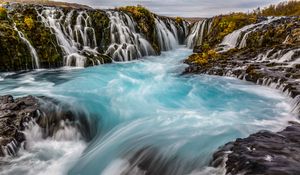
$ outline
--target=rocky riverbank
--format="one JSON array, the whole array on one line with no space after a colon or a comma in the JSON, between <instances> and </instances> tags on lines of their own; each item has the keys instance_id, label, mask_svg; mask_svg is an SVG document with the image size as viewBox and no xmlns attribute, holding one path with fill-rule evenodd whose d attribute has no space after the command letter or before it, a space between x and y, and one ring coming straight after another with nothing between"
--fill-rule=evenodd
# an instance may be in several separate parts
<instances>
[{"instance_id":1,"label":"rocky riverbank","mask_svg":"<svg viewBox=\"0 0 300 175\"><path fill-rule=\"evenodd\" d=\"M249 25L243 25L225 36L220 37L221 30L217 33L215 28L205 32L199 38L194 48L195 54L192 55L185 61L189 66L183 74L205 74L236 77L237 78L281 90L287 96L292 97L294 105L292 113L300 114L300 85L299 81L300 75L300 64L299 31L300 25L298 17L256 17L257 21ZM223 146L214 155L211 165L215 167L221 166L224 161L226 165L226 174L281 174L299 174L299 168L300 144L299 139L300 127L299 123L292 123L285 130L275 133L267 131L262 131L254 134L244 139L238 139ZM210 19L215 22L223 20Z\"/></svg>"},{"instance_id":2,"label":"rocky riverbank","mask_svg":"<svg viewBox=\"0 0 300 175\"><path fill-rule=\"evenodd\" d=\"M217 167L223 162L224 157L227 157L226 164L226 174L244 174L248 175L252 174L259 175L257 174L270 175L293 175L300 174L300 155L299 157L300 149L300 123L290 123L292 124L282 131L275 133L267 131L261 131L257 133L253 134L246 138L237 140L229 143L224 146L217 152L213 156L213 160L211 163L212 166Z\"/></svg>"}]
</instances>

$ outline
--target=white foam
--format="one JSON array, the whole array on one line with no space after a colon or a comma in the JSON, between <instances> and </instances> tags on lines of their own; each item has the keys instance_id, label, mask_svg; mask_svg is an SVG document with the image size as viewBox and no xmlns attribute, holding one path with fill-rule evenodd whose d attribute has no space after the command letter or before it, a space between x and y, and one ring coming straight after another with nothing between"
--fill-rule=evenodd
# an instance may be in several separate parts
<instances>
[{"instance_id":1,"label":"white foam","mask_svg":"<svg viewBox=\"0 0 300 175\"><path fill-rule=\"evenodd\" d=\"M25 174L29 175L33 174L42 175L47 175L51 174L56 175L63 175L67 174L68 170L74 165L81 155L81 154L86 147L86 143L80 140L78 136L79 132L74 128L67 127L62 123L62 128L58 131L54 137L45 139L42 138L41 128L33 122L29 122L29 129L25 130L26 142L26 149L21 149L18 153L17 157L8 157L4 158L4 161L8 161L11 163L3 166L3 169L0 173L2 175L6 175Z\"/></svg>"}]
</instances>

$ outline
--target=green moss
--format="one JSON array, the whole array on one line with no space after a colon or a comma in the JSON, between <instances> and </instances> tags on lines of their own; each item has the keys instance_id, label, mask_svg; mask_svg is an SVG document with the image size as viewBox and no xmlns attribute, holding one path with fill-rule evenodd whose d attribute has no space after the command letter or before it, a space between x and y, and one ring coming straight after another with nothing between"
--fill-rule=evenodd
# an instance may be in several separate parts
<instances>
[{"instance_id":1,"label":"green moss","mask_svg":"<svg viewBox=\"0 0 300 175\"><path fill-rule=\"evenodd\" d=\"M23 70L28 69L30 68L32 63L31 58L31 56L27 49L27 47L20 39L17 33L8 22L9 21L1 21L0 26L0 71L6 71Z\"/></svg>"},{"instance_id":2,"label":"green moss","mask_svg":"<svg viewBox=\"0 0 300 175\"><path fill-rule=\"evenodd\" d=\"M56 37L51 33L50 29L46 27L43 23L37 20L37 14L34 6L29 6L25 5L23 6L19 5L11 11L9 13L10 18L5 20L1 20L0 31L1 31L0 38L1 40L0 59L3 64L1 64L0 69L2 71L11 71L28 69L32 69L32 59L28 48L25 43L21 40L16 32L13 27L15 22L16 26L24 35L33 46L36 50L39 58L41 67L44 68L50 68L55 67L62 66L63 58L61 52L62 52L56 41Z\"/></svg>"},{"instance_id":3,"label":"green moss","mask_svg":"<svg viewBox=\"0 0 300 175\"><path fill-rule=\"evenodd\" d=\"M89 16L91 17L92 25L95 30L95 33L99 51L102 53L104 53L107 49L107 48L110 44L110 34L109 23L110 21L108 17L104 11L98 10L91 10L93 11L88 11Z\"/></svg>"}]
</instances>

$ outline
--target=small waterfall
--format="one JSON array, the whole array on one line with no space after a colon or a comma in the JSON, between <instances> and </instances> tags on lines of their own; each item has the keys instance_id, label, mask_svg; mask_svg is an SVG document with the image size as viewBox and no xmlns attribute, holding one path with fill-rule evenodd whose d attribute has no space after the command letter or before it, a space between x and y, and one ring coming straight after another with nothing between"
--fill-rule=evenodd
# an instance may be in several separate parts
<instances>
[{"instance_id":1,"label":"small waterfall","mask_svg":"<svg viewBox=\"0 0 300 175\"><path fill-rule=\"evenodd\" d=\"M189 23L185 21L183 21L183 28L185 39L188 35L189 30L188 32L189 28L188 30L189 26Z\"/></svg>"},{"instance_id":2,"label":"small waterfall","mask_svg":"<svg viewBox=\"0 0 300 175\"><path fill-rule=\"evenodd\" d=\"M204 19L206 20L199 21L195 23L191 30L191 31L186 40L186 43L187 47L192 49L193 48L197 45L202 45L204 41L205 36L210 32L212 23L212 20L208 19Z\"/></svg>"},{"instance_id":3,"label":"small waterfall","mask_svg":"<svg viewBox=\"0 0 300 175\"><path fill-rule=\"evenodd\" d=\"M172 32L175 37L176 40L179 41L179 37L178 34L179 32L176 26L174 25L176 25L174 21L170 19L167 20L167 21L170 26Z\"/></svg>"},{"instance_id":4,"label":"small waterfall","mask_svg":"<svg viewBox=\"0 0 300 175\"><path fill-rule=\"evenodd\" d=\"M188 48L193 48L195 45L196 40L198 37L200 28L203 22L204 21L198 21L200 22L196 22L191 29L191 31L186 40L186 44Z\"/></svg>"},{"instance_id":5,"label":"small waterfall","mask_svg":"<svg viewBox=\"0 0 300 175\"><path fill-rule=\"evenodd\" d=\"M176 39L176 35L177 29L175 30L176 27L175 27L173 23L169 23L170 27L171 25L171 30L169 30L165 22L158 17L156 17L155 20L156 30L159 43L160 47L162 51L166 51L174 49L178 46L178 40Z\"/></svg>"},{"instance_id":6,"label":"small waterfall","mask_svg":"<svg viewBox=\"0 0 300 175\"><path fill-rule=\"evenodd\" d=\"M88 56L93 57L98 55L96 38L94 29L91 26L91 21L89 16L86 11L76 11L72 10L65 15L63 11L55 8L45 8L41 13L37 12L39 17L46 26L50 28L55 35L58 43L62 50L64 55L64 66L73 66L75 61L75 67L84 67ZM76 23L73 26L72 21L73 17L76 19Z\"/></svg>"},{"instance_id":7,"label":"small waterfall","mask_svg":"<svg viewBox=\"0 0 300 175\"><path fill-rule=\"evenodd\" d=\"M283 64L282 67L290 67L300 63L300 57L298 56L300 52L300 48L296 48L294 49L288 49L280 50L276 52L273 52L274 49L268 50L268 51L257 56L257 57L253 59L258 62L265 62L267 61L272 63L285 64L285 66Z\"/></svg>"},{"instance_id":8,"label":"small waterfall","mask_svg":"<svg viewBox=\"0 0 300 175\"><path fill-rule=\"evenodd\" d=\"M35 49L31 44L25 37L23 33L19 30L18 29L16 26L15 22L13 25L15 31L17 31L18 35L21 39L27 46L30 52L32 59L32 66L33 70L35 68L39 69L40 68L39 59L37 53Z\"/></svg>"},{"instance_id":9,"label":"small waterfall","mask_svg":"<svg viewBox=\"0 0 300 175\"><path fill-rule=\"evenodd\" d=\"M238 48L241 49L246 47L246 42L249 35L251 33L269 24L282 18L283 17L269 17L268 19L258 23L245 26L240 29L234 31L226 36L225 37L220 45L219 44L221 52L225 52L229 50L234 48Z\"/></svg>"},{"instance_id":10,"label":"small waterfall","mask_svg":"<svg viewBox=\"0 0 300 175\"><path fill-rule=\"evenodd\" d=\"M107 48L106 54L110 55L115 61L128 61L139 58L145 56L151 55L155 55L155 52L150 43L140 34L135 30L136 24L132 18L128 15L122 12L112 11L107 11L107 15L109 16L110 20L111 42L112 44Z\"/></svg>"}]
</instances>

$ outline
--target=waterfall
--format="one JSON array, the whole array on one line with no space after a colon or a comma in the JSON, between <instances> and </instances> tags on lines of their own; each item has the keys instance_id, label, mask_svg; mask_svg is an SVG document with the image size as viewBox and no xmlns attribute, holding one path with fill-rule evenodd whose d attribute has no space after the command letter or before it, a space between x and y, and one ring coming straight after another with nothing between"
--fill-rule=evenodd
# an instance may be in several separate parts
<instances>
[{"instance_id":1,"label":"waterfall","mask_svg":"<svg viewBox=\"0 0 300 175\"><path fill-rule=\"evenodd\" d=\"M112 11L107 11L107 15L109 16L110 22L111 44L107 49L106 54L110 55L115 61L128 61L139 58L145 56L151 55L155 55L155 52L150 43L140 34L135 30L136 24L132 18L128 15L122 12Z\"/></svg>"},{"instance_id":2,"label":"waterfall","mask_svg":"<svg viewBox=\"0 0 300 175\"><path fill-rule=\"evenodd\" d=\"M186 44L188 48L193 48L195 45L196 39L198 38L200 26L202 25L203 21L198 21L200 22L196 22L191 29L191 31L186 40Z\"/></svg>"},{"instance_id":3,"label":"waterfall","mask_svg":"<svg viewBox=\"0 0 300 175\"><path fill-rule=\"evenodd\" d=\"M155 17L155 22L157 35L160 47L162 51L165 51L175 49L178 45L178 41L176 38L175 33L173 33L170 31L174 29L169 30L165 22L158 17ZM175 27L173 23L168 23L171 28L173 28ZM175 32L178 30L174 31L172 32Z\"/></svg>"},{"instance_id":4,"label":"waterfall","mask_svg":"<svg viewBox=\"0 0 300 175\"><path fill-rule=\"evenodd\" d=\"M178 30L176 26L175 27L175 22L172 20L168 19L167 21L170 26L172 32L175 37L176 40L179 41Z\"/></svg>"},{"instance_id":5,"label":"waterfall","mask_svg":"<svg viewBox=\"0 0 300 175\"><path fill-rule=\"evenodd\" d=\"M193 48L197 45L202 45L204 41L204 37L209 33L211 29L212 21L209 19L204 19L206 20L199 21L195 23L191 29L190 33L187 38L186 40L186 44L188 48Z\"/></svg>"},{"instance_id":6,"label":"waterfall","mask_svg":"<svg viewBox=\"0 0 300 175\"><path fill-rule=\"evenodd\" d=\"M300 52L300 48L294 48L292 49L285 49L274 52L274 49L271 49L267 51L264 53L259 54L254 60L257 62L267 62L279 64L282 66L280 67L292 67L295 65L300 63L300 57L298 56Z\"/></svg>"},{"instance_id":7,"label":"waterfall","mask_svg":"<svg viewBox=\"0 0 300 175\"><path fill-rule=\"evenodd\" d=\"M96 56L98 55L96 38L94 29L91 26L91 20L89 16L86 11L76 11L72 10L65 15L63 11L55 8L45 8L41 13L37 12L39 17L45 25L51 29L52 33L54 33L56 37L57 41L63 52L64 56L64 66L73 66L75 61L75 67L84 67L88 56ZM73 26L72 21L73 18L76 18L76 22Z\"/></svg>"},{"instance_id":8,"label":"waterfall","mask_svg":"<svg viewBox=\"0 0 300 175\"><path fill-rule=\"evenodd\" d=\"M222 42L219 46L221 52L225 52L229 50L234 48L238 48L241 49L246 47L246 42L249 35L251 33L259 29L260 29L266 25L267 25L282 18L283 17L268 17L267 20L262 20L264 21L255 24L251 24L243 27L240 29L236 30L224 37L223 41Z\"/></svg>"},{"instance_id":9,"label":"waterfall","mask_svg":"<svg viewBox=\"0 0 300 175\"><path fill-rule=\"evenodd\" d=\"M35 49L31 44L25 37L23 33L19 30L18 29L16 26L15 22L13 25L15 31L17 31L18 35L21 39L27 46L30 52L32 59L32 66L33 70L35 68L39 69L40 68L39 59L37 53Z\"/></svg>"},{"instance_id":10,"label":"waterfall","mask_svg":"<svg viewBox=\"0 0 300 175\"><path fill-rule=\"evenodd\" d=\"M188 36L188 32L189 28L188 30L189 26L189 23L185 21L183 21L183 25L184 37L186 38Z\"/></svg>"}]
</instances>

